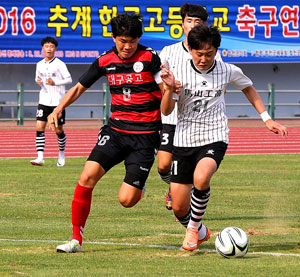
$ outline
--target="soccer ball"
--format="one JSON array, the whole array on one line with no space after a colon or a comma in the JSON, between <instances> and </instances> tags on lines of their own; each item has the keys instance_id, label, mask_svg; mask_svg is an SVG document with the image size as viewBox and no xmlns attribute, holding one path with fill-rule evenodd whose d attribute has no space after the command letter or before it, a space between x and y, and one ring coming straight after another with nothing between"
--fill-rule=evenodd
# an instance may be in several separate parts
<instances>
[{"instance_id":1,"label":"soccer ball","mask_svg":"<svg viewBox=\"0 0 300 277\"><path fill-rule=\"evenodd\" d=\"M227 227L220 232L216 238L215 243L215 247L218 253L222 256L226 258L240 258L244 256L248 251L249 245L250 243L247 234L241 229L237 227Z\"/></svg>"}]
</instances>

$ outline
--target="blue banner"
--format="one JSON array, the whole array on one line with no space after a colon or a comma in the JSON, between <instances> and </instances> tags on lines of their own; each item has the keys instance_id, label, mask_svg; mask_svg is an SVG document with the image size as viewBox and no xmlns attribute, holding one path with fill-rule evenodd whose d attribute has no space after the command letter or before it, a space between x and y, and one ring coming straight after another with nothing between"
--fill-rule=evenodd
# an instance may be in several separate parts
<instances>
[{"instance_id":1,"label":"blue banner","mask_svg":"<svg viewBox=\"0 0 300 277\"><path fill-rule=\"evenodd\" d=\"M101 1L58 0L40 1L1 0L0 5L0 63L35 63L43 57L40 43L42 38L46 36L56 37L59 43L56 55L67 63L91 63L98 55L114 46L111 36L110 19L119 13L130 12L137 12L143 15L144 33L139 42L160 51L164 46L183 40L184 36L181 25L181 19L179 11L183 1L169 0L159 1L155 0L149 1L128 1L119 0ZM262 0L242 1L238 0L224 1L204 0L202 1L186 1L189 3L200 4L206 8L209 14L209 24L217 25L220 29L222 36L222 42L219 50L224 61L235 63L290 62L300 62L299 19L299 1L277 0L272 1Z\"/></svg>"}]
</instances>

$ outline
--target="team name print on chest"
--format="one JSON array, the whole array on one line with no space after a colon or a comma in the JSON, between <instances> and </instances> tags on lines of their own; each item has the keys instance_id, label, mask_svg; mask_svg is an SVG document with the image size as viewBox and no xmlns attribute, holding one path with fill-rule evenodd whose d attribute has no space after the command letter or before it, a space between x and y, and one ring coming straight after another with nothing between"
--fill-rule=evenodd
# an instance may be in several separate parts
<instances>
[{"instance_id":1,"label":"team name print on chest","mask_svg":"<svg viewBox=\"0 0 300 277\"><path fill-rule=\"evenodd\" d=\"M144 82L145 80L143 72L144 67L143 63L138 61L134 63L127 68L128 73L118 73L118 69L117 66L114 66L107 68L108 73L107 76L110 85L112 86L116 86L127 84L139 84Z\"/></svg>"}]
</instances>

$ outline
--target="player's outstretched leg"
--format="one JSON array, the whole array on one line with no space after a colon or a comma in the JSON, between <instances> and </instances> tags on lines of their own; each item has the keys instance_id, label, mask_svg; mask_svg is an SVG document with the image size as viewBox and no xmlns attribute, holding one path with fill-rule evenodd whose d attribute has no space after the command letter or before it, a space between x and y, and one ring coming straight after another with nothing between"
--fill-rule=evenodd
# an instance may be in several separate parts
<instances>
[{"instance_id":1,"label":"player's outstretched leg","mask_svg":"<svg viewBox=\"0 0 300 277\"><path fill-rule=\"evenodd\" d=\"M90 211L92 198L92 194L93 188L80 186L79 181L75 189L72 204L72 219L73 231L72 240L67 242L64 244L57 246L57 252L72 253L78 252L82 251L82 244L84 228L87 219Z\"/></svg>"},{"instance_id":2,"label":"player's outstretched leg","mask_svg":"<svg viewBox=\"0 0 300 277\"><path fill-rule=\"evenodd\" d=\"M188 226L187 225L186 235L182 247L183 249L192 251L196 249L201 243L209 239L210 235L209 229L204 226L201 222L202 218L205 213L207 205L209 201L210 195L210 188L203 190L199 190L194 187L193 192L191 198L191 214ZM201 237L199 239L199 230Z\"/></svg>"}]
</instances>

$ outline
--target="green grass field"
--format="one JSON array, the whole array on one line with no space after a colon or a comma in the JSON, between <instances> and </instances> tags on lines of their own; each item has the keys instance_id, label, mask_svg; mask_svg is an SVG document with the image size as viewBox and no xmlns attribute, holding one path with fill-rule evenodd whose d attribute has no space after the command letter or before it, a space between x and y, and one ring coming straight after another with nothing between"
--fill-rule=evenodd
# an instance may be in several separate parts
<instances>
[{"instance_id":1,"label":"green grass field","mask_svg":"<svg viewBox=\"0 0 300 277\"><path fill-rule=\"evenodd\" d=\"M56 245L71 238L71 203L75 186L83 167L85 158L77 158L67 159L66 167L56 168L56 159L47 159L44 167L32 167L27 159L0 159L0 276L179 276L300 276L300 155L258 155L226 156L218 172L214 175L211 186L211 197L203 223L212 230L212 238L201 245L199 251L189 252L178 250L184 237L185 230L174 218L173 214L164 207L164 197L168 187L159 178L155 164L148 179L146 195L136 206L130 209L123 208L118 202L118 190L124 175L123 165L116 166L99 182L94 190L92 208L85 230L84 243L84 252L73 254L56 253ZM215 238L219 231L228 226L237 226L246 231L250 239L249 253L242 259L224 259L216 253L214 247Z\"/></svg>"}]
</instances>

